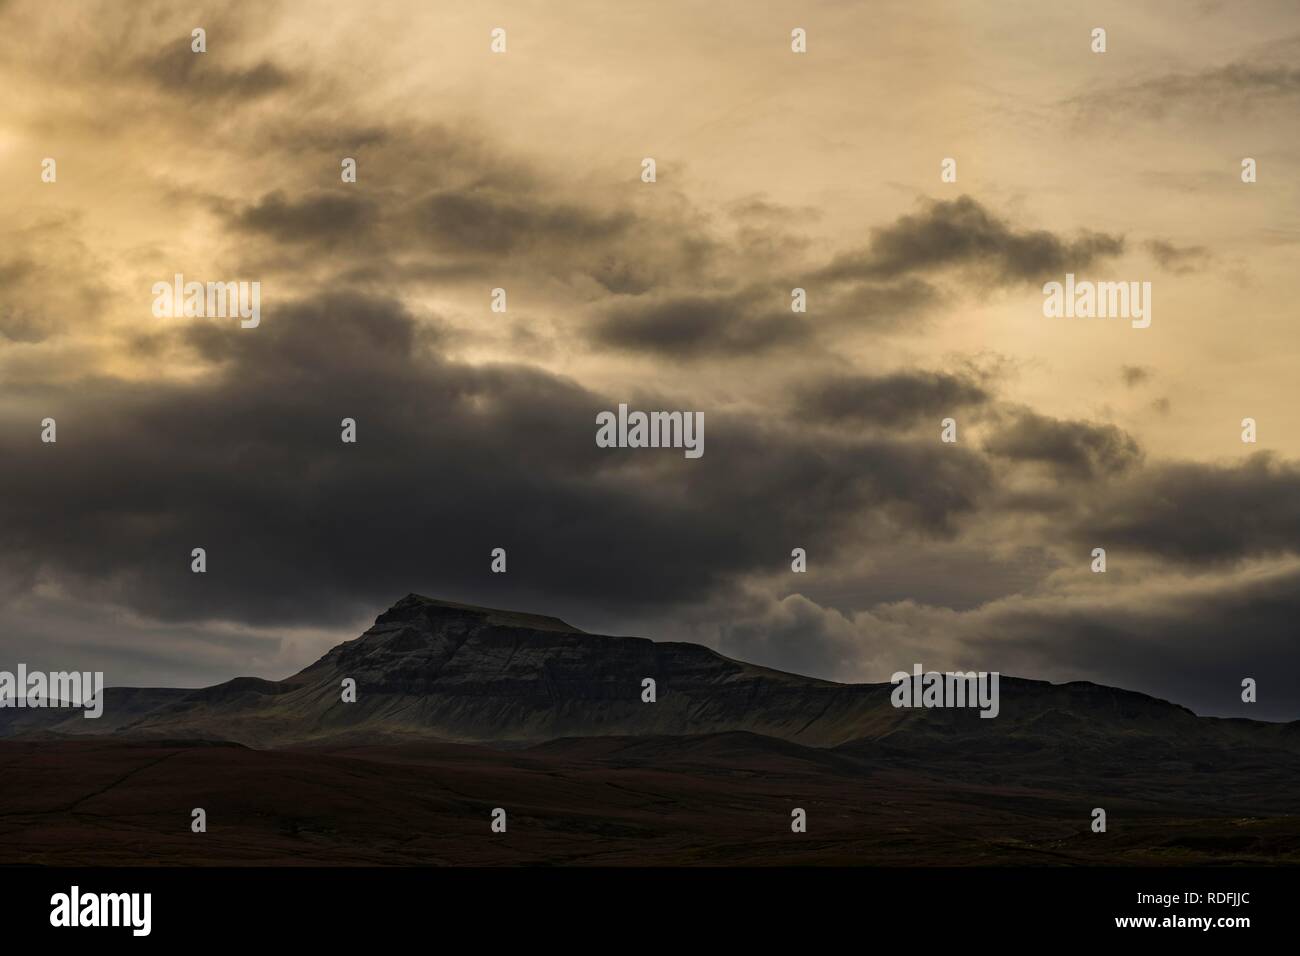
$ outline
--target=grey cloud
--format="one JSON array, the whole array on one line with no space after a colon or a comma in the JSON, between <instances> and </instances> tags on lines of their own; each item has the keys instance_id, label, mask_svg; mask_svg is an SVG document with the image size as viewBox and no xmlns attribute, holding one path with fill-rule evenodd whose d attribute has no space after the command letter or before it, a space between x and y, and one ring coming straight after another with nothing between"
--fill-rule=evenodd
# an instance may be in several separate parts
<instances>
[{"instance_id":1,"label":"grey cloud","mask_svg":"<svg viewBox=\"0 0 1300 956\"><path fill-rule=\"evenodd\" d=\"M1150 380L1152 373L1150 369L1144 366L1124 365L1121 369L1120 377L1126 387L1133 388L1145 383Z\"/></svg>"},{"instance_id":2,"label":"grey cloud","mask_svg":"<svg viewBox=\"0 0 1300 956\"><path fill-rule=\"evenodd\" d=\"M747 291L729 295L685 296L656 301L635 302L615 306L593 326L593 335L598 343L620 348L647 351L681 358L748 355L810 339L811 331L798 315L762 305L763 293ZM776 301L781 293L771 290L765 298Z\"/></svg>"},{"instance_id":3,"label":"grey cloud","mask_svg":"<svg viewBox=\"0 0 1300 956\"><path fill-rule=\"evenodd\" d=\"M373 204L365 198L345 193L319 192L291 200L280 190L264 196L257 202L235 215L235 222L245 229L263 234L275 240L286 242L332 242L344 237L359 237L359 233L367 227L374 214Z\"/></svg>"},{"instance_id":4,"label":"grey cloud","mask_svg":"<svg viewBox=\"0 0 1300 956\"><path fill-rule=\"evenodd\" d=\"M234 198L209 201L216 214L240 227L241 241L233 251L248 269L323 276L332 284L390 293L417 285L501 274L503 257L510 259L509 275L591 286L593 282L607 292L641 294L664 282L682 282L698 276L712 257L713 240L668 217L648 219L622 204L616 196L573 196L570 188L482 140L476 128L434 124L393 129L356 126L351 132L327 135L312 125L293 122L265 130L268 144L289 168L337 171L341 155L357 160L359 184L299 192L280 187L250 206Z\"/></svg>"},{"instance_id":5,"label":"grey cloud","mask_svg":"<svg viewBox=\"0 0 1300 956\"><path fill-rule=\"evenodd\" d=\"M970 630L972 642L986 641L987 658L1003 667L1058 679L1086 679L1138 690L1187 705L1204 714L1294 721L1300 713L1300 677L1294 665L1295 620L1300 619L1300 572L1293 564L1217 581L1199 581L1168 592L1156 584L1090 600L1072 599L1010 600L988 611ZM1260 687L1258 704L1241 702L1241 680L1253 676Z\"/></svg>"},{"instance_id":6,"label":"grey cloud","mask_svg":"<svg viewBox=\"0 0 1300 956\"><path fill-rule=\"evenodd\" d=\"M1154 239L1146 242L1144 246L1162 269L1177 274L1191 274L1207 263L1210 257L1209 250L1202 246L1179 246L1166 240Z\"/></svg>"},{"instance_id":7,"label":"grey cloud","mask_svg":"<svg viewBox=\"0 0 1300 956\"><path fill-rule=\"evenodd\" d=\"M1136 466L1141 458L1140 448L1132 437L1114 425L1055 419L1024 409L1009 413L994 433L983 444L989 455L1020 462L1032 462L1046 465L1058 478L1088 480L1122 474Z\"/></svg>"},{"instance_id":8,"label":"grey cloud","mask_svg":"<svg viewBox=\"0 0 1300 956\"><path fill-rule=\"evenodd\" d=\"M1100 234L1085 234L1069 242L1046 230L1018 230L967 195L953 200L932 201L918 214L904 215L890 225L873 230L872 239L866 248L837 256L819 275L834 281L895 279L915 272L960 267L971 271L984 282L1001 285L1033 282L1050 275L1083 269L1098 259L1120 254L1124 248L1124 238Z\"/></svg>"},{"instance_id":9,"label":"grey cloud","mask_svg":"<svg viewBox=\"0 0 1300 956\"><path fill-rule=\"evenodd\" d=\"M1139 472L1095 499L1079 530L1093 540L1109 542L1115 547L1193 564L1213 564L1300 551L1300 466L1260 451L1235 467L1189 462L1162 462Z\"/></svg>"},{"instance_id":10,"label":"grey cloud","mask_svg":"<svg viewBox=\"0 0 1300 956\"><path fill-rule=\"evenodd\" d=\"M937 670L977 669L1057 681L1087 680L1138 691L1180 703L1202 714L1294 721L1300 711L1300 676L1294 666L1295 621L1300 618L1300 566L1292 561L1227 576L1149 581L1135 587L1104 581L1095 587L1064 590L1036 589L961 611L906 602L879 605L863 612L842 611L797 594L778 601L753 598L736 602L722 618L717 644L726 653L763 664L847 681L886 681L892 672L917 662ZM1241 701L1241 681L1248 676L1259 682L1259 703Z\"/></svg>"},{"instance_id":11,"label":"grey cloud","mask_svg":"<svg viewBox=\"0 0 1300 956\"><path fill-rule=\"evenodd\" d=\"M831 332L850 329L887 331L901 328L940 299L937 289L922 280L911 278L892 283L861 283L845 289L807 288L809 313L794 313L789 309L790 289L772 286L748 287L735 292L686 294L666 297L649 296L608 306L590 328L596 343L622 349L682 358L748 357L795 347L807 350ZM651 282L633 286L638 292L650 288Z\"/></svg>"},{"instance_id":12,"label":"grey cloud","mask_svg":"<svg viewBox=\"0 0 1300 956\"><path fill-rule=\"evenodd\" d=\"M797 413L808 420L849 423L887 428L908 427L931 420L937 430L940 418L957 410L987 404L993 398L984 385L967 376L913 370L878 376L841 376L828 379L802 389L796 405Z\"/></svg>"}]
</instances>

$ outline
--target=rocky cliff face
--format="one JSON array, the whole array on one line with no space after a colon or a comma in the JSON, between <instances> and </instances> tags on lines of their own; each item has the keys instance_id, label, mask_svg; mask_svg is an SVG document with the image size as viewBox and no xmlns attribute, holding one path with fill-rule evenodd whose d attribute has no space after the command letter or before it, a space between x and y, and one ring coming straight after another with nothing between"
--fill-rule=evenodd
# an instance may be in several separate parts
<instances>
[{"instance_id":1,"label":"rocky cliff face","mask_svg":"<svg viewBox=\"0 0 1300 956\"><path fill-rule=\"evenodd\" d=\"M353 740L365 743L423 739L519 746L567 737L687 735L745 731L816 747L966 748L1022 751L1058 747L1107 747L1123 734L1127 746L1163 753L1184 737L1226 746L1240 740L1287 748L1297 747L1296 726L1199 718L1182 708L1138 694L1084 683L1059 685L1002 678L1000 717L985 721L973 710L898 710L890 704L891 685L844 685L778 672L732 660L702 646L586 634L554 618L472 607L409 595L380 616L366 633L331 650L313 665L281 682L244 677L198 691L109 691L104 719L95 722L61 711L27 711L22 725L0 723L0 734L39 731L81 734L115 733L141 737L233 740L254 747L297 746ZM357 702L343 703L340 689L348 677L356 682ZM642 702L642 679L656 681L657 702Z\"/></svg>"}]
</instances>

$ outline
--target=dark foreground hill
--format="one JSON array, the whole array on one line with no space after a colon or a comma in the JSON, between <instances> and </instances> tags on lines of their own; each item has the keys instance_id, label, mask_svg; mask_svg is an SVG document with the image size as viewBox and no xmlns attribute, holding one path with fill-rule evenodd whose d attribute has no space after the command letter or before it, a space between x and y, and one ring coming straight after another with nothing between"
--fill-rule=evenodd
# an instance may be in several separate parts
<instances>
[{"instance_id":1,"label":"dark foreground hill","mask_svg":"<svg viewBox=\"0 0 1300 956\"><path fill-rule=\"evenodd\" d=\"M1295 762L1277 765L1227 752L1215 767L1172 755L1159 766L1114 764L1107 768L1050 767L820 749L744 733L680 738L593 738L559 741L520 751L435 743L303 751L256 751L237 745L122 741L107 737L53 741L0 741L6 786L0 789L0 864L87 865L862 865L1216 865L1300 863L1300 825ZM1091 810L1099 805L1109 813L1107 833L1090 832ZM493 834L489 824L494 807L507 811L507 831ZM207 833L191 833L191 810L207 811ZM791 832L791 809L807 811L807 833Z\"/></svg>"}]
</instances>

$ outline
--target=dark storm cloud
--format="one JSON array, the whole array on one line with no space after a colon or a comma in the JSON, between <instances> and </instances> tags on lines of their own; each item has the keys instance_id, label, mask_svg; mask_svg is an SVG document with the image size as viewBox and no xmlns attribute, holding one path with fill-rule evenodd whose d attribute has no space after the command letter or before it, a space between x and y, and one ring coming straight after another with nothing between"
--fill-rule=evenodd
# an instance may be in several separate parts
<instances>
[{"instance_id":1,"label":"dark storm cloud","mask_svg":"<svg viewBox=\"0 0 1300 956\"><path fill-rule=\"evenodd\" d=\"M677 357L745 357L787 346L805 346L833 325L890 329L938 302L939 291L918 277L810 290L818 323L789 310L792 283L778 287L762 277L799 259L810 243L778 226L728 231L727 223L679 199L646 209L631 209L623 189L580 192L484 141L476 127L416 126L393 129L356 128L364 147L293 122L266 130L268 143L289 165L315 177L322 168L336 169L340 151L357 159L359 185L298 193L276 188L251 204L211 197L204 201L243 234L230 250L243 274L317 275L332 285L386 293L485 276L501 279L503 261L508 260L510 277L570 285L591 316L577 331L596 346ZM385 171L378 185L368 179L376 168Z\"/></svg>"},{"instance_id":2,"label":"dark storm cloud","mask_svg":"<svg viewBox=\"0 0 1300 956\"><path fill-rule=\"evenodd\" d=\"M1073 420L1063 420L1041 415L1027 409L1010 412L992 435L984 441L984 450L994 457L1045 465L1060 479L1089 480L1122 474L1136 466L1142 458L1137 441L1116 426Z\"/></svg>"},{"instance_id":3,"label":"dark storm cloud","mask_svg":"<svg viewBox=\"0 0 1300 956\"><path fill-rule=\"evenodd\" d=\"M589 328L592 339L599 345L678 358L745 358L794 347L807 351L814 342L834 331L865 330L884 332L915 325L917 317L941 299L937 289L922 280L910 278L894 283L863 283L840 289L817 287L806 289L809 313L794 313L790 308L790 289L771 287L748 287L738 292L690 294L625 302L608 307ZM642 292L651 285L646 283L631 290ZM607 280L601 283L617 292Z\"/></svg>"},{"instance_id":4,"label":"dark storm cloud","mask_svg":"<svg viewBox=\"0 0 1300 956\"><path fill-rule=\"evenodd\" d=\"M1196 271L1209 260L1209 251L1203 246L1190 246L1180 247L1166 240L1154 239L1146 242L1144 246L1162 269L1177 274L1188 274Z\"/></svg>"},{"instance_id":5,"label":"dark storm cloud","mask_svg":"<svg viewBox=\"0 0 1300 956\"><path fill-rule=\"evenodd\" d=\"M333 269L333 280L372 288L500 273L502 257L509 257L512 274L536 274L563 283L586 277L603 289L585 331L594 345L677 358L744 358L794 346L805 349L833 332L914 330L945 296L918 273L952 267L986 281L1013 284L1084 265L1122 250L1122 239L1093 235L1067 242L1048 232L1017 231L968 197L930 204L922 214L903 217L876 232L868 249L839 256L805 284L809 313L790 311L791 287L757 279L796 260L806 244L775 229L757 244L746 231L730 236L715 233L706 216L679 209L647 215L613 201L565 197L538 172L437 126L391 133L358 158L359 168L410 169L401 157L423 155L442 184L431 193L424 179L389 173L383 186L356 198L349 190L290 196L275 190L252 206L223 213L268 245L240 251L251 264L291 273ZM321 259L322 236L348 255ZM311 165L337 159L313 155Z\"/></svg>"},{"instance_id":6,"label":"dark storm cloud","mask_svg":"<svg viewBox=\"0 0 1300 956\"><path fill-rule=\"evenodd\" d=\"M850 621L836 611L826 609L801 595L792 595L779 602L741 601L725 618L719 643L723 653L745 661L794 673L817 675L832 679L852 681L858 676L857 661L865 655L863 636Z\"/></svg>"},{"instance_id":7,"label":"dark storm cloud","mask_svg":"<svg viewBox=\"0 0 1300 956\"><path fill-rule=\"evenodd\" d=\"M650 352L681 358L750 355L776 347L805 341L811 337L811 331L801 318L787 310L783 313L763 301L780 302L781 291L748 291L727 295L682 296L661 301L637 302L616 306L595 324L592 331L596 342L619 348Z\"/></svg>"},{"instance_id":8,"label":"dark storm cloud","mask_svg":"<svg viewBox=\"0 0 1300 956\"><path fill-rule=\"evenodd\" d=\"M1120 254L1124 248L1124 238L1100 234L1085 234L1069 242L1046 230L1018 230L967 195L954 200L931 201L921 213L902 216L891 225L875 229L866 248L838 255L819 275L833 281L896 279L914 272L960 267L970 271L983 281L999 285L1033 282L1050 275L1083 269L1098 259Z\"/></svg>"},{"instance_id":9,"label":"dark storm cloud","mask_svg":"<svg viewBox=\"0 0 1300 956\"><path fill-rule=\"evenodd\" d=\"M941 418L957 410L987 403L993 398L985 386L971 378L953 374L915 370L879 376L841 376L822 381L801 390L796 407L797 414L808 421L854 424L887 428L910 427L931 419L936 428Z\"/></svg>"},{"instance_id":10,"label":"dark storm cloud","mask_svg":"<svg viewBox=\"0 0 1300 956\"><path fill-rule=\"evenodd\" d=\"M1200 463L1162 463L1151 466L1099 496L1081 526L1080 534L1140 553L1192 564L1213 564L1300 552L1300 466L1260 451L1234 468Z\"/></svg>"},{"instance_id":11,"label":"dark storm cloud","mask_svg":"<svg viewBox=\"0 0 1300 956\"><path fill-rule=\"evenodd\" d=\"M1191 707L1198 713L1272 720L1294 720L1300 708L1300 671L1295 667L1296 622L1300 620L1300 569L1294 565L1197 586L1167 589L1158 584L1113 595L1101 593L1093 600L1009 600L960 625L991 670L1052 675L1056 679L1082 678L1142 691ZM1241 699L1243 677L1258 681L1258 703L1246 704Z\"/></svg>"},{"instance_id":12,"label":"dark storm cloud","mask_svg":"<svg viewBox=\"0 0 1300 956\"><path fill-rule=\"evenodd\" d=\"M237 225L281 242L309 242L332 241L344 236L355 236L368 225L373 216L373 204L365 198L350 194L317 192L294 200L289 200L281 190L264 196L256 203L239 213L235 219Z\"/></svg>"},{"instance_id":13,"label":"dark storm cloud","mask_svg":"<svg viewBox=\"0 0 1300 956\"><path fill-rule=\"evenodd\" d=\"M51 388L36 399L59 420L59 443L40 446L30 428L8 423L2 434L7 467L0 481L0 533L6 542L6 575L60 581L83 597L123 603L145 614L172 619L228 618L253 623L318 622L385 605L395 594L420 589L521 606L662 607L712 594L744 574L783 566L794 543L833 555L865 517L896 535L951 535L992 479L979 456L929 442L814 440L796 428L706 412L705 457L691 462L674 449L614 450L595 447L595 414L627 399L650 408L691 408L689 400L636 395L603 396L549 373L515 365L470 366L447 361L421 324L393 301L345 294L280 307L255 330L200 322L185 338L215 368L196 384L156 385L95 381L66 392ZM508 549L510 574L489 574L489 553L494 546ZM190 549L207 548L208 574L190 573ZM359 444L340 442L342 418L357 419Z\"/></svg>"}]
</instances>

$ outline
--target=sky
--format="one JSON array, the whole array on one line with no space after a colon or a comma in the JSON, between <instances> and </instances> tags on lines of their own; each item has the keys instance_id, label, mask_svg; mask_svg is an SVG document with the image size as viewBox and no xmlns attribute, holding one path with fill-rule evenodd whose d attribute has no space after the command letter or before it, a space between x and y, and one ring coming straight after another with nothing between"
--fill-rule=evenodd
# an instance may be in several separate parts
<instances>
[{"instance_id":1,"label":"sky","mask_svg":"<svg viewBox=\"0 0 1300 956\"><path fill-rule=\"evenodd\" d=\"M1300 227L1300 10L1291 2L686 3L122 3L0 1L0 667L103 670L108 685L204 686L244 674L283 678L359 632L405 593L556 615L585 630L705 643L732 657L837 681L881 681L913 665L1111 684L1169 699L1203 713L1291 721L1300 710L1300 428L1296 428ZM619 407L702 412L706 451L596 447L596 415ZM1064 278L1150 283L1150 321L1045 317L1043 285ZM261 320L155 315L153 284L186 280L260 283ZM357 442L340 441L342 418L357 421ZM206 549L207 572L191 572L192 548ZM492 549L506 549L507 572L491 572ZM1241 702L1246 677L1258 681L1258 702ZM806 290L807 312L791 311L792 289ZM807 572L792 571L792 549L806 550Z\"/></svg>"}]
</instances>

